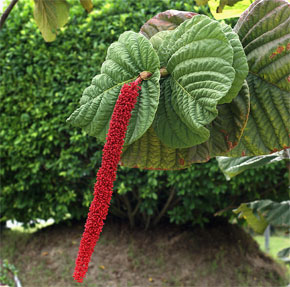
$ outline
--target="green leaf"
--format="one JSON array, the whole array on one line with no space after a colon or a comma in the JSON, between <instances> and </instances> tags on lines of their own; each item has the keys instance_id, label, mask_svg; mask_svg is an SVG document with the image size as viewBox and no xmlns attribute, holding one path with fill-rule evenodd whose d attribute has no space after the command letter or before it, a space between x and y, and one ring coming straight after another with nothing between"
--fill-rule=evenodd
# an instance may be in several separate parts
<instances>
[{"instance_id":1,"label":"green leaf","mask_svg":"<svg viewBox=\"0 0 290 287\"><path fill-rule=\"evenodd\" d=\"M235 214L239 214L240 212L240 216L246 217L247 222L255 231L259 233L263 233L268 224L279 227L290 227L290 201L285 201L280 203L269 200L259 200L253 202L241 204L238 209L234 210Z\"/></svg>"},{"instance_id":2,"label":"green leaf","mask_svg":"<svg viewBox=\"0 0 290 287\"><path fill-rule=\"evenodd\" d=\"M60 0L56 1L52 0L35 0L34 17L36 22L39 29L40 30L45 41L50 42L55 40L58 29L62 27L68 22L69 12L69 5L66 0Z\"/></svg>"},{"instance_id":3,"label":"green leaf","mask_svg":"<svg viewBox=\"0 0 290 287\"><path fill-rule=\"evenodd\" d=\"M196 162L205 161L212 157L226 153L234 147L239 141L248 118L249 110L249 93L247 84L245 83L238 96L229 104L218 105L218 116L212 123L207 126L210 132L210 137L208 141L199 145L194 146L194 144L198 135L193 133L191 129L182 121L173 108L171 100L171 95L170 78L166 78L161 85L160 102L153 125L155 131L160 140L166 145L173 148L180 148L193 147L190 149L195 150L196 158ZM190 162L195 162L192 152Z\"/></svg>"},{"instance_id":4,"label":"green leaf","mask_svg":"<svg viewBox=\"0 0 290 287\"><path fill-rule=\"evenodd\" d=\"M194 146L197 138L199 138L199 134L192 131L190 127L185 124L175 111L172 104L172 90L171 86L172 82L170 77L169 77L163 81L161 85L160 99L158 108L154 122L153 126L156 133L159 139L166 145L172 148L184 148Z\"/></svg>"},{"instance_id":5,"label":"green leaf","mask_svg":"<svg viewBox=\"0 0 290 287\"><path fill-rule=\"evenodd\" d=\"M268 223L265 219L260 213L256 215L254 214L252 209L245 203L244 203L240 205L238 209L233 210L234 213L239 214L240 219L241 218L244 218L252 229L256 232L261 234L264 232L268 225Z\"/></svg>"},{"instance_id":6,"label":"green leaf","mask_svg":"<svg viewBox=\"0 0 290 287\"><path fill-rule=\"evenodd\" d=\"M269 164L278 161L289 159L289 150L285 150L268 155L257 156L251 157L248 156L235 158L227 157L217 157L219 167L222 171L228 180L233 177L239 174L248 169L261 167L267 164Z\"/></svg>"},{"instance_id":7,"label":"green leaf","mask_svg":"<svg viewBox=\"0 0 290 287\"><path fill-rule=\"evenodd\" d=\"M87 12L91 12L93 8L93 5L92 0L80 0L80 2L84 9L86 9Z\"/></svg>"},{"instance_id":8,"label":"green leaf","mask_svg":"<svg viewBox=\"0 0 290 287\"><path fill-rule=\"evenodd\" d=\"M92 85L85 90L80 101L80 107L69 117L68 122L75 126L83 128L89 135L94 136L101 141L105 141L114 107L120 91L124 83L130 82L136 79L142 71L152 72L152 76L148 80L142 81L140 94L135 107L132 112L132 116L130 120L125 139L125 144L131 144L143 135L152 123L158 106L160 90L159 83L160 74L158 57L151 44L145 37L140 34L132 32L125 32L119 38L118 42L113 43L108 50L106 60L103 64L101 70L101 74L96 76L92 81Z\"/></svg>"},{"instance_id":9,"label":"green leaf","mask_svg":"<svg viewBox=\"0 0 290 287\"><path fill-rule=\"evenodd\" d=\"M185 161L188 151L185 149L176 149L170 148L164 145L158 138L152 126L144 135L138 140L132 144L123 148L123 150L120 165L128 167L137 168L172 170L180 169L188 167L191 164L186 164Z\"/></svg>"},{"instance_id":10,"label":"green leaf","mask_svg":"<svg viewBox=\"0 0 290 287\"><path fill-rule=\"evenodd\" d=\"M289 75L290 67L290 38L289 34L290 20L290 15L289 2L282 0L277 1L269 0L262 1L258 0L253 4L242 15L234 29L238 34L245 51L247 58L250 72L247 79L250 90L251 98L251 109L249 120L240 143L228 156L238 157L244 155L250 156L267 154L290 147L289 127L290 117L290 79Z\"/></svg>"},{"instance_id":11,"label":"green leaf","mask_svg":"<svg viewBox=\"0 0 290 287\"><path fill-rule=\"evenodd\" d=\"M277 257L281 258L285 258L290 257L290 247L286 248L285 248L279 251L277 255Z\"/></svg>"},{"instance_id":12,"label":"green leaf","mask_svg":"<svg viewBox=\"0 0 290 287\"><path fill-rule=\"evenodd\" d=\"M183 11L173 10L168 10L166 11L158 14L149 20L141 27L140 32L142 34L149 39L158 32L166 30L173 30L183 22L191 18L196 15L198 14L196 13Z\"/></svg>"},{"instance_id":13,"label":"green leaf","mask_svg":"<svg viewBox=\"0 0 290 287\"><path fill-rule=\"evenodd\" d=\"M233 59L233 50L229 41L224 33L221 25L205 16L199 15L183 23L170 34L170 37L166 37L158 51L161 67L166 67L171 76L172 104L175 111L182 120L194 133L199 135L195 140L195 145L206 141L209 137L209 131L205 126L211 122L216 117L218 112L216 106L221 99L226 96L233 82L236 73L232 67Z\"/></svg>"},{"instance_id":14,"label":"green leaf","mask_svg":"<svg viewBox=\"0 0 290 287\"><path fill-rule=\"evenodd\" d=\"M246 124L249 111L249 95L246 82L238 96L229 104L218 105L219 113L218 117L209 125L211 135L208 141L199 145L188 148L172 148L162 142L159 138L161 138L160 133L158 137L152 126L138 141L124 148L121 161L121 165L129 167L135 167L147 169L162 169L167 170L182 169L188 167L193 163L208 161L211 157L223 154L233 147L240 139L243 129ZM178 135L176 135L171 125L175 122L165 118L163 125L164 129L169 129L170 138L174 143L178 141ZM158 118L159 110L164 104L164 95L168 94L163 89L169 88L166 83L170 79L166 79L161 86L161 96L156 118ZM182 143L188 139L182 138ZM154 120L154 127L157 124ZM166 127L166 120L168 124Z\"/></svg>"},{"instance_id":15,"label":"green leaf","mask_svg":"<svg viewBox=\"0 0 290 287\"><path fill-rule=\"evenodd\" d=\"M166 31L161 31L157 33L150 38L150 41L154 49L157 51L166 37L170 35L173 32L170 30L164 30Z\"/></svg>"},{"instance_id":16,"label":"green leaf","mask_svg":"<svg viewBox=\"0 0 290 287\"><path fill-rule=\"evenodd\" d=\"M255 0L209 0L208 3L210 10L215 19L220 20L224 19L229 18L239 17L254 1Z\"/></svg>"},{"instance_id":17,"label":"green leaf","mask_svg":"<svg viewBox=\"0 0 290 287\"><path fill-rule=\"evenodd\" d=\"M235 70L235 78L229 91L226 96L222 98L219 102L219 104L227 103L231 102L233 98L237 96L238 92L239 92L244 81L248 74L249 70L247 62L247 59L245 55L243 47L241 43L237 34L233 31L231 27L225 24L223 26L223 31L228 39L233 49L234 54L233 57L233 67Z\"/></svg>"}]
</instances>

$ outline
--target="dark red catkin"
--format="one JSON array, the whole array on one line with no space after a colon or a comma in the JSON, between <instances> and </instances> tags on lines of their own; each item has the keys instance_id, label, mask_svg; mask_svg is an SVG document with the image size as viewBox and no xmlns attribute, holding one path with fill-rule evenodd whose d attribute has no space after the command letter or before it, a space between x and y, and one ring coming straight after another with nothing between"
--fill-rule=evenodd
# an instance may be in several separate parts
<instances>
[{"instance_id":1,"label":"dark red catkin","mask_svg":"<svg viewBox=\"0 0 290 287\"><path fill-rule=\"evenodd\" d=\"M136 103L140 88L141 78L137 78L137 80L131 83L123 85L116 103L110 123L110 125L105 144L103 150L102 163L97 175L97 181L94 187L94 198L91 204L85 226L85 229L81 240L74 273L74 280L81 283L85 277L91 257L103 227L108 211L113 190L113 183L116 178L117 167L120 160L125 137L132 111Z\"/></svg>"}]
</instances>

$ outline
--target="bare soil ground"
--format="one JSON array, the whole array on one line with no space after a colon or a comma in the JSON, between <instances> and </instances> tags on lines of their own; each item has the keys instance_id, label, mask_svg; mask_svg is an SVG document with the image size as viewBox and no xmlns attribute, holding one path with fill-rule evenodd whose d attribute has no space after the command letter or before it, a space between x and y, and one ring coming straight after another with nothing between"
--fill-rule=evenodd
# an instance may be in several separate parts
<instances>
[{"instance_id":1,"label":"bare soil ground","mask_svg":"<svg viewBox=\"0 0 290 287\"><path fill-rule=\"evenodd\" d=\"M33 234L29 234L6 230L1 235L1 259L6 258L18 268L19 274L23 287L61 287L80 286L84 287L151 286L197 286L201 287L248 286L287 286L285 268L260 251L257 244L250 236L237 226L226 223L216 223L203 229L199 228L179 227L167 224L145 231L141 229L130 230L126 223L109 220L105 225L101 238L95 250L85 282L81 284L73 282L72 276L80 238L83 231L83 224L77 223L70 226L64 225L54 225L43 229Z\"/></svg>"}]
</instances>

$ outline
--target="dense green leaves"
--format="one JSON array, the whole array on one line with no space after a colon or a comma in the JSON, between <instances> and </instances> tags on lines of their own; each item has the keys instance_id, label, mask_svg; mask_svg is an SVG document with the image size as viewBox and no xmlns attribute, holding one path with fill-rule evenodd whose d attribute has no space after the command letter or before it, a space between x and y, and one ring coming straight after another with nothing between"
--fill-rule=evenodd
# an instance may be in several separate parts
<instances>
[{"instance_id":1,"label":"dense green leaves","mask_svg":"<svg viewBox=\"0 0 290 287\"><path fill-rule=\"evenodd\" d=\"M151 72L152 76L147 80L143 81L141 86L142 88L136 105L133 111L126 135L125 144L129 144L141 137L152 124L159 101L159 79L160 75L159 70L159 61L156 53L148 40L142 35L132 32L125 32L120 36L119 40L111 45L108 50L106 60L103 64L101 70L101 74L96 76L92 81L92 85L85 90L81 99L79 108L69 117L68 122L75 126L83 128L89 135L94 136L100 140L105 141L114 107L118 97L120 90L124 84L135 80L141 72L146 71Z\"/></svg>"},{"instance_id":2,"label":"dense green leaves","mask_svg":"<svg viewBox=\"0 0 290 287\"><path fill-rule=\"evenodd\" d=\"M263 233L266 227L270 224L274 226L289 227L290 225L290 201L285 201L280 203L278 202L274 202L270 200L260 200L252 202L241 204L239 208L233 211L236 213L241 215L240 216L245 218L250 226L258 233Z\"/></svg>"},{"instance_id":3,"label":"dense green leaves","mask_svg":"<svg viewBox=\"0 0 290 287\"><path fill-rule=\"evenodd\" d=\"M58 29L62 27L68 22L69 12L69 5L66 0L56 0L58 1L50 0L35 0L34 17L39 29L41 32L45 41L50 42L55 40Z\"/></svg>"},{"instance_id":4,"label":"dense green leaves","mask_svg":"<svg viewBox=\"0 0 290 287\"><path fill-rule=\"evenodd\" d=\"M251 98L251 110L248 123L241 141L239 145L229 154L230 156L253 155L262 155L286 148L290 146L289 128L290 116L290 80L289 76L290 66L290 39L289 35L290 25L290 12L289 3L283 0L275 1L268 0L262 1L258 0L250 6L248 10L243 13L234 30L238 33L248 59L250 73L247 79L250 90Z\"/></svg>"},{"instance_id":5,"label":"dense green leaves","mask_svg":"<svg viewBox=\"0 0 290 287\"><path fill-rule=\"evenodd\" d=\"M229 179L237 175L246 170L250 168L256 168L264 166L264 165L279 161L286 159L290 160L289 154L289 150L286 150L278 152L268 155L256 156L250 157L248 156L235 158L227 157L219 157L217 158L219 165L220 169L222 170L228 180Z\"/></svg>"}]
</instances>

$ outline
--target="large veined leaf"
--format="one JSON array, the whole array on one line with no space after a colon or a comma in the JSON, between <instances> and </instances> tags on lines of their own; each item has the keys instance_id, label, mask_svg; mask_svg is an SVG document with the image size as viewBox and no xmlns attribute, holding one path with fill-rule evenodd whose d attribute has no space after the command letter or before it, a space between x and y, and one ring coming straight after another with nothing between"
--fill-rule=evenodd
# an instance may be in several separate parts
<instances>
[{"instance_id":1,"label":"large veined leaf","mask_svg":"<svg viewBox=\"0 0 290 287\"><path fill-rule=\"evenodd\" d=\"M138 168L170 170L182 169L188 167L190 163L186 164L185 159L188 155L189 151L186 149L178 149L170 148L164 145L159 139L154 130L152 126L141 138L132 144L123 148L123 150L120 164L127 167Z\"/></svg>"},{"instance_id":2,"label":"large veined leaf","mask_svg":"<svg viewBox=\"0 0 290 287\"><path fill-rule=\"evenodd\" d=\"M238 209L233 211L246 219L248 223L255 231L259 233L263 233L269 223L274 226L289 227L290 225L290 201L285 201L280 203L269 200L259 200L253 202L241 204Z\"/></svg>"},{"instance_id":3,"label":"large veined leaf","mask_svg":"<svg viewBox=\"0 0 290 287\"><path fill-rule=\"evenodd\" d=\"M149 20L141 27L140 32L142 34L148 38L149 39L158 32L166 30L173 30L183 22L198 14L191 12L182 11L174 10L167 10L167 11L159 13L155 16Z\"/></svg>"},{"instance_id":4,"label":"large veined leaf","mask_svg":"<svg viewBox=\"0 0 290 287\"><path fill-rule=\"evenodd\" d=\"M267 154L286 148L290 146L289 126L290 120L290 11L289 2L282 0L257 0L242 15L234 29L238 34L245 51L247 58L250 72L247 79L250 90L251 98L251 109L249 120L239 145L229 153L229 156L238 157L244 155L250 156Z\"/></svg>"},{"instance_id":5,"label":"large veined leaf","mask_svg":"<svg viewBox=\"0 0 290 287\"><path fill-rule=\"evenodd\" d=\"M75 126L83 128L89 135L94 136L100 140L105 141L114 107L121 88L124 84L135 80L141 72L147 71L153 74L148 80L142 81L141 92L138 98L137 104L133 110L127 131L125 140L125 144L129 144L135 141L143 135L152 123L158 106L160 90L159 83L160 74L158 57L150 42L143 35L132 32L125 32L119 38L118 42L113 43L108 50L106 60L103 64L101 70L101 74L96 76L93 80L91 85L84 92L80 102L80 107L69 117L68 122Z\"/></svg>"},{"instance_id":6,"label":"large veined leaf","mask_svg":"<svg viewBox=\"0 0 290 287\"><path fill-rule=\"evenodd\" d=\"M66 0L35 0L34 17L36 22L39 29L40 30L45 41L50 42L55 40L58 29L62 27L67 23L69 15L69 5Z\"/></svg>"},{"instance_id":7,"label":"large veined leaf","mask_svg":"<svg viewBox=\"0 0 290 287\"><path fill-rule=\"evenodd\" d=\"M255 156L250 157L248 156L235 158L229 157L217 157L219 167L222 171L228 180L233 177L239 174L248 169L261 167L267 164L287 159L289 160L290 158L289 154L290 150L283 150L285 151L280 151L269 155Z\"/></svg>"},{"instance_id":8,"label":"large veined leaf","mask_svg":"<svg viewBox=\"0 0 290 287\"><path fill-rule=\"evenodd\" d=\"M186 123L185 124L175 111L173 107L172 100L172 88L171 86L172 82L170 77L166 78L161 85L160 100L158 108L153 127L159 139L166 145L172 148L184 148L194 146L197 138L199 138L199 134L194 132Z\"/></svg>"},{"instance_id":9,"label":"large veined leaf","mask_svg":"<svg viewBox=\"0 0 290 287\"><path fill-rule=\"evenodd\" d=\"M158 50L161 66L166 68L170 75L172 94L172 104L175 111L182 120L194 133L198 135L192 145L196 145L206 141L210 136L209 131L205 126L211 122L216 117L218 112L216 106L221 99L226 96L233 82L235 75L235 71L232 66L233 62L233 49L220 24L206 16L198 15L189 20L184 22L170 34L170 37L166 37Z\"/></svg>"},{"instance_id":10,"label":"large veined leaf","mask_svg":"<svg viewBox=\"0 0 290 287\"><path fill-rule=\"evenodd\" d=\"M218 117L208 126L211 135L208 141L199 145L187 148L171 148L164 144L159 138L163 136L158 136L152 127L137 141L130 145L125 147L122 155L121 164L128 167L132 167L148 169L180 169L185 168L195 163L208 161L212 157L226 153L229 150L238 142L242 134L243 129L246 124L249 111L249 95L246 81L238 96L229 104L218 105L219 113ZM165 129L169 129L171 142L176 142L178 138L173 129L175 122L167 119L165 114L164 122L161 126ZM161 85L160 104L158 108L157 115L164 106L164 88L168 87L165 80ZM156 127L156 117L153 126ZM184 137L181 142L184 142Z\"/></svg>"},{"instance_id":11,"label":"large veined leaf","mask_svg":"<svg viewBox=\"0 0 290 287\"><path fill-rule=\"evenodd\" d=\"M197 136L182 120L177 114L174 109L171 100L172 91L170 85L170 77L163 81L161 87L160 102L153 125L156 133L160 140L166 145L173 148L180 148L193 147L199 155L197 161L200 162L202 157L204 161L214 156L223 154L232 149L238 142L242 134L244 128L246 124L249 112L249 93L246 81L238 96L229 104L218 105L218 117L210 124L206 126L210 132L210 136L208 141L199 145L194 146L195 139ZM203 152L199 152L200 148ZM193 162L192 158L190 161Z\"/></svg>"}]
</instances>

